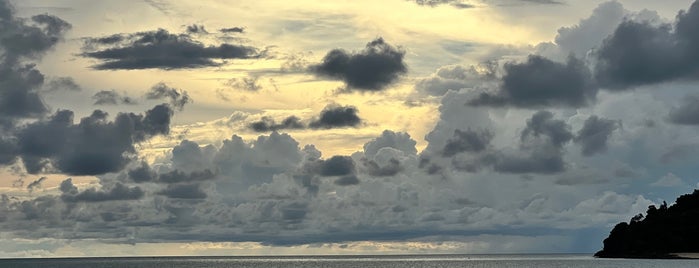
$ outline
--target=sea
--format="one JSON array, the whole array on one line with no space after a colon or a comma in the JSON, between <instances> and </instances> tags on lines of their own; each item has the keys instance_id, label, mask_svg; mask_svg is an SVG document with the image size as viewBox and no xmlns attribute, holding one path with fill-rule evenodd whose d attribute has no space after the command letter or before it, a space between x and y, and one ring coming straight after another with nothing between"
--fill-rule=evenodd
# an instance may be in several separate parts
<instances>
[{"instance_id":1,"label":"sea","mask_svg":"<svg viewBox=\"0 0 699 268\"><path fill-rule=\"evenodd\" d=\"M437 268L464 268L476 267L480 268L519 267L545 268L554 267L582 267L587 268L610 267L629 267L648 268L653 267L664 268L687 267L699 268L699 260L676 259L672 260L626 259L598 259L586 254L568 254L564 255L412 255L390 256L303 256L251 257L134 257L106 258L72 258L50 259L0 259L0 268L28 268L32 267L51 268L272 268L302 267L307 268L348 268L352 267L371 268L399 268L414 267Z\"/></svg>"}]
</instances>

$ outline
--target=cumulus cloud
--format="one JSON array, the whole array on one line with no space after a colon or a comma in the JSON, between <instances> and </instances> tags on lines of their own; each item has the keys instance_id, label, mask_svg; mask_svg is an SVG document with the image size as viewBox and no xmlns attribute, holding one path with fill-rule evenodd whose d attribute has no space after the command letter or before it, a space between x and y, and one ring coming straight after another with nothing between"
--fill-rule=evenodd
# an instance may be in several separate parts
<instances>
[{"instance_id":1,"label":"cumulus cloud","mask_svg":"<svg viewBox=\"0 0 699 268\"><path fill-rule=\"evenodd\" d=\"M351 52L341 49L336 49L332 50L325 55L321 63L310 66L310 71L319 76L339 80L345 82L349 90L374 91L379 91L384 89L399 79L399 77L407 72L407 67L404 61L405 51L400 48L397 48L385 42L383 38L378 38L368 43L362 51Z\"/></svg>"},{"instance_id":2,"label":"cumulus cloud","mask_svg":"<svg viewBox=\"0 0 699 268\"><path fill-rule=\"evenodd\" d=\"M581 130L579 130L575 138L575 142L581 145L582 149L582 154L585 156L590 156L599 153L605 152L607 149L608 140L614 131L619 128L621 124L619 121L602 118L595 116L591 116L585 121Z\"/></svg>"},{"instance_id":3,"label":"cumulus cloud","mask_svg":"<svg viewBox=\"0 0 699 268\"><path fill-rule=\"evenodd\" d=\"M164 29L128 34L120 34L103 37L91 38L86 39L82 56L95 59L102 62L92 67L99 70L121 70L148 69L154 68L167 70L174 69L212 67L222 65L224 60L235 59L246 59L257 58L261 55L259 49L250 46L229 44L211 45L205 45L188 34L174 34Z\"/></svg>"},{"instance_id":4,"label":"cumulus cloud","mask_svg":"<svg viewBox=\"0 0 699 268\"><path fill-rule=\"evenodd\" d=\"M0 128L10 128L17 120L40 117L49 111L48 110L39 94L40 90L44 83L44 75L36 69L34 64L27 61L40 59L45 53L53 48L62 39L65 32L71 28L70 24L54 16L45 14L34 16L29 20L15 17L14 7L7 1L0 1L0 15L2 30L0 30L0 48L2 52L0 72Z\"/></svg>"},{"instance_id":5,"label":"cumulus cloud","mask_svg":"<svg viewBox=\"0 0 699 268\"><path fill-rule=\"evenodd\" d=\"M454 136L447 141L443 151L443 156L450 157L463 152L479 152L485 150L494 136L489 130L479 131L468 129L464 131L457 129L454 132Z\"/></svg>"},{"instance_id":6,"label":"cumulus cloud","mask_svg":"<svg viewBox=\"0 0 699 268\"><path fill-rule=\"evenodd\" d=\"M78 202L101 202L123 200L136 200L142 198L144 195L144 191L138 187L129 187L119 183L115 184L111 189L105 191L92 188L82 191L78 191L77 187L73 186L72 179L67 179L62 182L60 186L61 193L61 200L69 203Z\"/></svg>"},{"instance_id":7,"label":"cumulus cloud","mask_svg":"<svg viewBox=\"0 0 699 268\"><path fill-rule=\"evenodd\" d=\"M347 127L355 127L359 126L362 121L360 117L357 115L358 111L356 107L352 106L342 106L334 104L330 104L325 107L321 112L318 118L312 120L309 124L309 128L320 129L325 129Z\"/></svg>"},{"instance_id":8,"label":"cumulus cloud","mask_svg":"<svg viewBox=\"0 0 699 268\"><path fill-rule=\"evenodd\" d=\"M525 63L508 63L504 65L504 75L502 79L502 86L495 92L484 92L469 102L470 105L509 106L529 108L559 106L568 107L579 107L588 105L594 101L597 93L597 89L587 66L580 60L571 56L566 63L555 62L542 56L530 55Z\"/></svg>"},{"instance_id":9,"label":"cumulus cloud","mask_svg":"<svg viewBox=\"0 0 699 268\"><path fill-rule=\"evenodd\" d=\"M467 67L458 65L454 66L445 66L440 68L430 77L419 80L415 85L415 89L433 96L441 96L450 90L458 90L466 88L478 88L482 89L484 84L498 80L496 76L498 66L496 61L493 61Z\"/></svg>"},{"instance_id":10,"label":"cumulus cloud","mask_svg":"<svg viewBox=\"0 0 699 268\"><path fill-rule=\"evenodd\" d=\"M60 110L48 119L35 122L27 125L17 132L17 149L28 172L35 173L54 171L75 175L94 175L120 171L130 161L129 154L136 154L135 144L144 141L148 138L157 135L169 134L170 122L173 112L167 105L157 105L143 115L131 113L119 113L113 121L109 121L105 112L96 109L90 116L81 119L77 125L73 123L73 112L66 110Z\"/></svg>"},{"instance_id":11,"label":"cumulus cloud","mask_svg":"<svg viewBox=\"0 0 699 268\"><path fill-rule=\"evenodd\" d=\"M251 129L257 132L268 132L287 129L303 129L307 127L301 122L301 119L295 116L290 116L282 120L281 122L277 123L273 118L264 116L258 121L251 123L249 126Z\"/></svg>"},{"instance_id":12,"label":"cumulus cloud","mask_svg":"<svg viewBox=\"0 0 699 268\"><path fill-rule=\"evenodd\" d=\"M694 2L687 11L681 11L677 16L674 24L658 23L648 21L624 20L616 29L603 43L595 53L597 63L595 67L595 75L601 86L611 90L622 90L644 85L649 85L685 79L695 80L699 65L696 60L699 55L694 48L699 44L699 32L695 26L699 21L699 3Z\"/></svg>"},{"instance_id":13,"label":"cumulus cloud","mask_svg":"<svg viewBox=\"0 0 699 268\"><path fill-rule=\"evenodd\" d=\"M145 95L147 99L155 100L164 99L169 100L170 105L176 108L181 111L183 110L185 105L193 102L193 101L185 90L175 88L169 86L163 82L159 82L151 87L149 91Z\"/></svg>"}]
</instances>

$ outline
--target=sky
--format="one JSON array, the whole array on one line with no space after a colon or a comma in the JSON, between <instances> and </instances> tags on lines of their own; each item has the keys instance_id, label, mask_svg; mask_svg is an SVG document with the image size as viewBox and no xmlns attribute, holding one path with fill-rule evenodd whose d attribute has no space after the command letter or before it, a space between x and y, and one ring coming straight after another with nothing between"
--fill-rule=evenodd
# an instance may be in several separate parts
<instances>
[{"instance_id":1,"label":"sky","mask_svg":"<svg viewBox=\"0 0 699 268\"><path fill-rule=\"evenodd\" d=\"M687 0L486 0L284 1L54 0L0 0L0 257L54 257L164 255L224 255L490 253L589 253L599 249L614 224L699 187L695 162L699 157L699 51L699 3Z\"/></svg>"}]
</instances>

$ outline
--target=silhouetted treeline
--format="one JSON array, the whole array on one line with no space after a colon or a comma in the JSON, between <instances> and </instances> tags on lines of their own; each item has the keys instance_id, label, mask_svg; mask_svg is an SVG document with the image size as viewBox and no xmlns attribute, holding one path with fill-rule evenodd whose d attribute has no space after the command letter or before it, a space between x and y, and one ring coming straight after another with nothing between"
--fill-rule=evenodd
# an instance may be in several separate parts
<instances>
[{"instance_id":1,"label":"silhouetted treeline","mask_svg":"<svg viewBox=\"0 0 699 268\"><path fill-rule=\"evenodd\" d=\"M692 194L683 195L676 199L676 203L670 207L664 202L659 208L653 205L649 206L645 217L641 214L634 216L629 223L623 222L616 225L610 233L609 237L604 240L604 248L595 254L596 257L611 258L673 258L673 253L699 252L699 190L695 190Z\"/></svg>"}]
</instances>

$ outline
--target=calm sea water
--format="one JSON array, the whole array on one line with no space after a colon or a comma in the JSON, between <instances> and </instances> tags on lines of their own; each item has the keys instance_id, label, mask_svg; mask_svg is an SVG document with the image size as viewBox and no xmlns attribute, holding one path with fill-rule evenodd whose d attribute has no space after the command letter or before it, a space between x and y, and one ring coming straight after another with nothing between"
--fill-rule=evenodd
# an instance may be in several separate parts
<instances>
[{"instance_id":1,"label":"calm sea water","mask_svg":"<svg viewBox=\"0 0 699 268\"><path fill-rule=\"evenodd\" d=\"M299 257L177 257L137 258L45 259L16 259L0 260L0 268L27 268L31 267L52 268L184 268L267 268L271 267L338 268L360 267L365 268L393 268L416 267L436 268L477 267L487 268L494 267L530 267L534 268L565 267L587 267L591 268L606 267L636 267L640 268L651 267L667 268L684 267L699 267L699 260L640 260L618 259L596 259L586 255L432 255L416 256L329 256Z\"/></svg>"}]
</instances>

